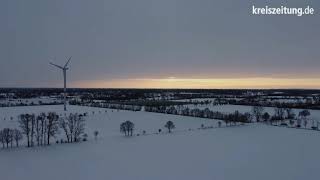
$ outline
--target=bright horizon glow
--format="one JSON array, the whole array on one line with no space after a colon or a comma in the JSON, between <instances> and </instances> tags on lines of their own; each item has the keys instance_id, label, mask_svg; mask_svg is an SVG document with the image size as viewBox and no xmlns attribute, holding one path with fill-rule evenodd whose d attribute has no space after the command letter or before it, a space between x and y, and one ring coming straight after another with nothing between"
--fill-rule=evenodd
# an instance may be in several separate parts
<instances>
[{"instance_id":1,"label":"bright horizon glow","mask_svg":"<svg viewBox=\"0 0 320 180\"><path fill-rule=\"evenodd\" d=\"M103 80L79 81L71 83L71 87L82 88L143 88L152 88L175 89L292 89L320 89L320 79L318 78L307 79L307 78L300 79L278 78L239 78L217 79L209 79L202 78L196 79L168 77L169 78L156 78L150 79L146 78L136 79L125 79Z\"/></svg>"}]
</instances>

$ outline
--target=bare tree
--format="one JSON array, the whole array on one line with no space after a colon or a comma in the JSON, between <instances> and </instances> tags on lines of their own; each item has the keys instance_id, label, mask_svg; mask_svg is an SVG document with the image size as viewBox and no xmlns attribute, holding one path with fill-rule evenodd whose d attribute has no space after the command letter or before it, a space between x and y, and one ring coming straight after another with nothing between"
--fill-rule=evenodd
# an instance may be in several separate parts
<instances>
[{"instance_id":1,"label":"bare tree","mask_svg":"<svg viewBox=\"0 0 320 180\"><path fill-rule=\"evenodd\" d=\"M96 141L99 134L99 131L95 130L97 131L94 131L94 135Z\"/></svg>"},{"instance_id":2,"label":"bare tree","mask_svg":"<svg viewBox=\"0 0 320 180\"><path fill-rule=\"evenodd\" d=\"M128 129L130 132L130 136L134 135L133 134L134 127L134 123L130 122L132 121L127 121L128 125Z\"/></svg>"},{"instance_id":3,"label":"bare tree","mask_svg":"<svg viewBox=\"0 0 320 180\"><path fill-rule=\"evenodd\" d=\"M254 116L255 117L257 122L259 122L261 117L262 117L264 109L262 106L253 106L252 108L252 112Z\"/></svg>"},{"instance_id":4,"label":"bare tree","mask_svg":"<svg viewBox=\"0 0 320 180\"><path fill-rule=\"evenodd\" d=\"M126 137L127 135L127 131L125 122L124 122L120 124L120 132L125 134Z\"/></svg>"},{"instance_id":5,"label":"bare tree","mask_svg":"<svg viewBox=\"0 0 320 180\"><path fill-rule=\"evenodd\" d=\"M47 118L44 119L43 124L42 133L41 131L42 135L42 139L41 142L42 140L42 145L46 145L47 141L47 134L48 130L47 127L48 129L47 123L48 125L47 115L44 116Z\"/></svg>"},{"instance_id":6,"label":"bare tree","mask_svg":"<svg viewBox=\"0 0 320 180\"><path fill-rule=\"evenodd\" d=\"M23 139L23 135L22 135L21 131L17 130L19 129L15 129L13 130L14 134L13 132L14 136L13 136L16 143L16 146L19 147L19 141Z\"/></svg>"},{"instance_id":7,"label":"bare tree","mask_svg":"<svg viewBox=\"0 0 320 180\"><path fill-rule=\"evenodd\" d=\"M75 115L71 114L70 114L68 118L67 116L67 127L69 131L69 136L70 142L73 142L74 133L75 125L75 117L76 119Z\"/></svg>"},{"instance_id":8,"label":"bare tree","mask_svg":"<svg viewBox=\"0 0 320 180\"><path fill-rule=\"evenodd\" d=\"M85 128L85 120L82 115L76 114L69 114L69 116L60 119L60 126L63 130L64 131L68 142L75 142L79 141L81 136L84 132Z\"/></svg>"},{"instance_id":9,"label":"bare tree","mask_svg":"<svg viewBox=\"0 0 320 180\"><path fill-rule=\"evenodd\" d=\"M10 141L11 149L13 147L14 137L14 130L13 129L9 129L10 131L9 130Z\"/></svg>"},{"instance_id":10,"label":"bare tree","mask_svg":"<svg viewBox=\"0 0 320 180\"><path fill-rule=\"evenodd\" d=\"M307 117L311 115L310 111L308 110L301 110L303 111L299 112L299 116L304 120L306 120Z\"/></svg>"},{"instance_id":11,"label":"bare tree","mask_svg":"<svg viewBox=\"0 0 320 180\"><path fill-rule=\"evenodd\" d=\"M85 127L85 120L82 116L82 115L75 114L75 118L74 121L75 119L74 128L74 141L76 142L80 140L80 136L84 133Z\"/></svg>"},{"instance_id":12,"label":"bare tree","mask_svg":"<svg viewBox=\"0 0 320 180\"><path fill-rule=\"evenodd\" d=\"M285 109L281 107L277 107L274 109L275 113L275 118L279 120L283 120L284 118L285 113Z\"/></svg>"},{"instance_id":13,"label":"bare tree","mask_svg":"<svg viewBox=\"0 0 320 180\"><path fill-rule=\"evenodd\" d=\"M59 116L54 112L49 112L47 118L47 133L46 131L47 135L47 145L50 145L50 138L55 136L58 130L58 126L59 124L58 119L59 121Z\"/></svg>"},{"instance_id":14,"label":"bare tree","mask_svg":"<svg viewBox=\"0 0 320 180\"><path fill-rule=\"evenodd\" d=\"M244 112L244 116L246 120L246 122L252 122L253 117L252 116L250 113L246 112L245 114Z\"/></svg>"},{"instance_id":15,"label":"bare tree","mask_svg":"<svg viewBox=\"0 0 320 180\"><path fill-rule=\"evenodd\" d=\"M2 143L2 147L5 148L5 141L4 134L3 130L0 130L0 142Z\"/></svg>"},{"instance_id":16,"label":"bare tree","mask_svg":"<svg viewBox=\"0 0 320 180\"><path fill-rule=\"evenodd\" d=\"M4 138L5 144L6 142L6 147L8 148L9 147L9 143L11 143L12 139L11 133L11 129L7 128L5 128L1 131L3 131L3 134L2 134Z\"/></svg>"},{"instance_id":17,"label":"bare tree","mask_svg":"<svg viewBox=\"0 0 320 180\"><path fill-rule=\"evenodd\" d=\"M35 138L36 136L37 145L39 146L43 144L42 141L43 137L44 123L46 117L45 113L42 113L36 117L36 126L35 124L36 133Z\"/></svg>"},{"instance_id":18,"label":"bare tree","mask_svg":"<svg viewBox=\"0 0 320 180\"><path fill-rule=\"evenodd\" d=\"M73 140L72 139L71 137L70 139L71 134L69 128L68 121L68 117L63 117L65 118L60 118L59 125L62 129L64 132L66 136L67 140L68 143Z\"/></svg>"},{"instance_id":19,"label":"bare tree","mask_svg":"<svg viewBox=\"0 0 320 180\"><path fill-rule=\"evenodd\" d=\"M167 121L167 122L164 127L168 129L169 131L170 134L171 132L171 130L175 128L175 126L173 122L171 121Z\"/></svg>"},{"instance_id":20,"label":"bare tree","mask_svg":"<svg viewBox=\"0 0 320 180\"><path fill-rule=\"evenodd\" d=\"M31 138L31 147L35 146L34 145L34 141L35 127L35 123L36 119L34 114L30 116L31 126L31 130L30 134Z\"/></svg>"},{"instance_id":21,"label":"bare tree","mask_svg":"<svg viewBox=\"0 0 320 180\"><path fill-rule=\"evenodd\" d=\"M30 140L31 124L31 119L32 119L34 115L26 114L21 114L19 117L19 121L18 121L23 134L26 136L27 140L27 147L30 147Z\"/></svg>"},{"instance_id":22,"label":"bare tree","mask_svg":"<svg viewBox=\"0 0 320 180\"><path fill-rule=\"evenodd\" d=\"M39 113L41 114L37 116L36 135L37 140L38 144L39 145L43 145L45 144L46 128L46 114L44 113Z\"/></svg>"},{"instance_id":23,"label":"bare tree","mask_svg":"<svg viewBox=\"0 0 320 180\"><path fill-rule=\"evenodd\" d=\"M123 123L121 123L120 128L120 132L124 133L125 135L126 136L130 136L128 135L132 136L133 134L134 127L134 123L131 122L131 121L127 121Z\"/></svg>"},{"instance_id":24,"label":"bare tree","mask_svg":"<svg viewBox=\"0 0 320 180\"><path fill-rule=\"evenodd\" d=\"M266 112L262 115L262 119L266 122L268 122L270 118L270 116L268 112Z\"/></svg>"}]
</instances>

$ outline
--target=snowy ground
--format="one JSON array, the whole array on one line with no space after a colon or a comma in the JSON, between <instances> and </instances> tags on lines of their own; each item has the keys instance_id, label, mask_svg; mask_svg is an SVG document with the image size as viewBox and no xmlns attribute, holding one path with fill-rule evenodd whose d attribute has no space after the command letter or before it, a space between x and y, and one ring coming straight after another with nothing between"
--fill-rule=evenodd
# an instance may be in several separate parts
<instances>
[{"instance_id":1,"label":"snowy ground","mask_svg":"<svg viewBox=\"0 0 320 180\"><path fill-rule=\"evenodd\" d=\"M235 180L290 180L315 179L319 176L320 146L319 142L320 132L276 127L259 124L253 124L244 126L190 131L183 131L189 128L198 128L203 122L207 125L215 125L216 121L195 118L143 112L114 111L95 108L71 106L69 111L76 112L89 112L90 114L87 120L87 129L90 141L77 144L61 144L43 148L25 148L6 150L0 150L0 178L7 180L30 179L38 180L43 179L50 180L73 179L82 180L129 179L134 180L153 179L157 180L170 179L174 180L179 179L189 180L199 179L210 180L214 179ZM137 131L155 132L164 125L167 120L173 120L177 128L173 134L151 135L127 138L119 134L119 123L126 120L132 120L136 125ZM62 114L62 106L39 106L31 107L0 108L0 116L16 116L22 112L37 113L44 111L55 111ZM91 132L97 129L100 131L101 136L97 141L93 140ZM1 120L1 129L8 121Z\"/></svg>"},{"instance_id":2,"label":"snowy ground","mask_svg":"<svg viewBox=\"0 0 320 180\"><path fill-rule=\"evenodd\" d=\"M86 132L89 136L89 139L93 139L93 133L96 129L100 132L100 136L121 136L119 131L120 127L120 123L128 120L132 121L135 125L135 134L142 134L143 130L147 132L147 134L152 134L158 132L158 129L162 129L164 132L164 126L167 121L173 121L176 126L176 131L183 131L191 129L195 129L200 128L202 123L206 126L217 126L218 121L214 120L205 119L190 117L176 116L164 114L144 112L138 111L139 112L106 109L102 108L98 108L81 106L68 106L68 111L66 114L63 110L63 106L59 105L53 105L51 106L36 106L14 107L10 107L0 108L0 129L8 127L13 128L18 127L18 115L25 113L32 113L36 115L40 114L42 112L55 112L62 117L69 113L87 113L86 122L87 125ZM63 132L60 133L64 136ZM11 117L13 118L11 121Z\"/></svg>"}]
</instances>

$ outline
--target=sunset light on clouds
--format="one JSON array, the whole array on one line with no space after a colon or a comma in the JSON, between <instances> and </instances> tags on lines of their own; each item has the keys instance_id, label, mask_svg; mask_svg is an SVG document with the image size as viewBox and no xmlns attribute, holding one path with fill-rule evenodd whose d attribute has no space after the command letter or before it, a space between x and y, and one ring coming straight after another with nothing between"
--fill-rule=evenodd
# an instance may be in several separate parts
<instances>
[{"instance_id":1,"label":"sunset light on clouds","mask_svg":"<svg viewBox=\"0 0 320 180\"><path fill-rule=\"evenodd\" d=\"M72 87L81 87L104 88L162 88L178 88L205 89L217 88L218 89L244 89L255 88L259 89L296 88L302 88L315 89L320 88L320 79L286 79L258 78L250 78L228 79L183 79L175 78L169 77L171 78L155 79L122 79L93 81L80 81L72 83Z\"/></svg>"},{"instance_id":2,"label":"sunset light on clouds","mask_svg":"<svg viewBox=\"0 0 320 180\"><path fill-rule=\"evenodd\" d=\"M252 15L252 0L231 1L225 0L214 1L210 0L140 0L136 1L128 0L119 1L115 0L103 1L69 0L67 1L43 1L39 2L31 1L8 1L0 6L0 20L1 24L0 33L0 87L61 87L61 75L57 75L57 70L49 65L50 60L60 65L66 63L66 57L73 56L67 78L69 87L96 88L320 88L320 53L319 49L320 15L317 10L320 6L319 1L306 2L299 0L286 1L286 7L303 7L307 5L315 9L316 14L303 16L277 15ZM276 0L268 3L269 7L279 7L280 3ZM265 3L261 1L256 1L255 7L264 7Z\"/></svg>"}]
</instances>

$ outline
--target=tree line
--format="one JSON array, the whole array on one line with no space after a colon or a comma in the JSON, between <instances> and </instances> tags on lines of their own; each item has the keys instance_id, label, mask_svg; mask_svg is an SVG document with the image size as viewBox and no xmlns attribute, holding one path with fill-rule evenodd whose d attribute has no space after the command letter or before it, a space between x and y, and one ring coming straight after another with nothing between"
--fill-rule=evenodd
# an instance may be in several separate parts
<instances>
[{"instance_id":1,"label":"tree line","mask_svg":"<svg viewBox=\"0 0 320 180\"><path fill-rule=\"evenodd\" d=\"M312 97L312 99L307 99L306 102L298 102L300 101L294 102L279 102L265 101L261 101L258 99L250 99L232 100L228 100L227 103L230 104L236 105L255 106L273 107L278 108L288 108L293 109L291 108L302 109L312 109L319 110L320 108L320 99L317 97Z\"/></svg>"},{"instance_id":2,"label":"tree line","mask_svg":"<svg viewBox=\"0 0 320 180\"><path fill-rule=\"evenodd\" d=\"M142 110L142 106L138 105L134 105L120 104L104 103L99 102L87 103L83 103L75 101L70 101L69 103L72 105L86 106L93 107L103 108L114 109L121 110L136 111L140 111Z\"/></svg>"},{"instance_id":3,"label":"tree line","mask_svg":"<svg viewBox=\"0 0 320 180\"><path fill-rule=\"evenodd\" d=\"M126 121L120 124L120 132L124 134L126 136L133 136L134 127L135 127L134 123L130 121ZM163 126L166 128L167 128L169 133L171 133L174 128L175 130L175 124L171 121L167 121L165 125ZM146 131L143 131L143 134L146 134ZM159 129L159 134L161 131L161 129Z\"/></svg>"},{"instance_id":4,"label":"tree line","mask_svg":"<svg viewBox=\"0 0 320 180\"><path fill-rule=\"evenodd\" d=\"M60 105L64 103L60 101L45 102L39 101L37 102L3 102L1 103L0 101L0 107L12 107L27 106L32 106L47 105Z\"/></svg>"},{"instance_id":5,"label":"tree line","mask_svg":"<svg viewBox=\"0 0 320 180\"><path fill-rule=\"evenodd\" d=\"M222 120L226 122L226 124L232 123L236 123L240 122L243 123L247 123L251 122L252 117L250 113L241 113L238 111L236 111L232 113L224 113L217 111L213 111L208 108L206 108L202 110L197 108L193 109L189 108L185 106L170 106L168 107L162 106L158 107L145 107L145 111L150 112L162 113L169 114L187 116L203 118L211 119L215 119Z\"/></svg>"},{"instance_id":6,"label":"tree line","mask_svg":"<svg viewBox=\"0 0 320 180\"><path fill-rule=\"evenodd\" d=\"M75 113L75 114L72 113L67 116L61 117L54 112L46 113L40 113L39 115L31 114L23 114L19 115L18 119L19 129L15 129L5 128L0 131L0 140L4 148L6 144L7 149L10 143L12 148L14 140L18 148L19 144L19 141L25 138L26 140L27 147L41 146L50 145L52 139L62 130L65 136L66 141L60 140L63 142L71 143L80 141L82 135L84 135L85 126L85 122L84 115Z\"/></svg>"},{"instance_id":7,"label":"tree line","mask_svg":"<svg viewBox=\"0 0 320 180\"><path fill-rule=\"evenodd\" d=\"M264 112L264 107L260 106L253 106L252 109L252 113L258 123L262 121L270 123L272 125L275 123L280 123L280 125L288 126L288 125L285 120L289 120L289 124L292 128L294 125L298 128L302 127L302 123L305 129L306 128L307 128L308 123L308 119L307 118L311 115L310 111L306 109L299 111L298 115L296 115L292 108L275 107L274 110L274 114L272 115L271 116L268 112ZM316 125L315 126L314 122L310 129L318 130L318 123L319 125L318 121Z\"/></svg>"},{"instance_id":8,"label":"tree line","mask_svg":"<svg viewBox=\"0 0 320 180\"><path fill-rule=\"evenodd\" d=\"M23 136L20 130L16 129L5 128L0 131L0 142L2 143L2 147L5 148L9 148L9 143L11 148L12 146L13 148L13 143L15 143L16 147L19 147L19 142L23 137Z\"/></svg>"}]
</instances>

